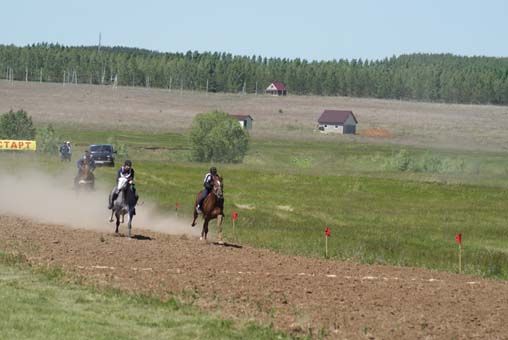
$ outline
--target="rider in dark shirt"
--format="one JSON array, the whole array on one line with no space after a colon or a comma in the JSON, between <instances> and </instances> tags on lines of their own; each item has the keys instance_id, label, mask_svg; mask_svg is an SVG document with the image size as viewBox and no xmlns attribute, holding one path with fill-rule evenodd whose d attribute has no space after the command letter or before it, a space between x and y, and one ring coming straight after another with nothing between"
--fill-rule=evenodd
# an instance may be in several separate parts
<instances>
[{"instance_id":1,"label":"rider in dark shirt","mask_svg":"<svg viewBox=\"0 0 508 340\"><path fill-rule=\"evenodd\" d=\"M131 183L131 187L136 197L136 202L139 197L138 196L134 185L134 181L135 171L132 167L132 163L130 160L126 160L121 168L117 172L116 183L109 197L109 204L108 208L111 209L113 208L114 202L118 196L118 180L121 176L126 179Z\"/></svg>"},{"instance_id":2,"label":"rider in dark shirt","mask_svg":"<svg viewBox=\"0 0 508 340\"><path fill-rule=\"evenodd\" d=\"M96 166L94 161L89 151L87 150L86 149L85 153L82 158L80 158L77 162L78 173L77 174L74 179L74 183L77 184L80 178L80 174L84 165L88 164L90 172L89 175L93 180L93 176L94 177L92 172L95 170Z\"/></svg>"},{"instance_id":3,"label":"rider in dark shirt","mask_svg":"<svg viewBox=\"0 0 508 340\"><path fill-rule=\"evenodd\" d=\"M96 167L95 161L93 159L91 155L89 150L86 150L85 153L82 158L80 158L77 162L78 171L81 170L81 169L85 163L88 163L89 166L91 171L94 171Z\"/></svg>"},{"instance_id":4,"label":"rider in dark shirt","mask_svg":"<svg viewBox=\"0 0 508 340\"><path fill-rule=\"evenodd\" d=\"M65 141L60 147L60 149L59 149L62 160L66 159L70 160L72 151L71 149L71 145L69 141Z\"/></svg>"}]
</instances>

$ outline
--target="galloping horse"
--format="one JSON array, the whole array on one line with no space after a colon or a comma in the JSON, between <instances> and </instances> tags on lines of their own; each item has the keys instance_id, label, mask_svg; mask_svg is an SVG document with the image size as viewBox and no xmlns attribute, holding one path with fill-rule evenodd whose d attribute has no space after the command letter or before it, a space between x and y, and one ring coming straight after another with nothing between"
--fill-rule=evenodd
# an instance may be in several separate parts
<instances>
[{"instance_id":1,"label":"galloping horse","mask_svg":"<svg viewBox=\"0 0 508 340\"><path fill-rule=\"evenodd\" d=\"M86 189L93 190L94 188L94 182L95 180L94 175L90 168L90 166L88 162L84 162L80 168L79 168L77 176L76 175L74 183L76 189Z\"/></svg>"},{"instance_id":2,"label":"galloping horse","mask_svg":"<svg viewBox=\"0 0 508 340\"><path fill-rule=\"evenodd\" d=\"M224 216L224 202L223 193L222 178L218 176L213 176L213 189L204 200L202 206L202 212L204 220L201 236L200 240L207 240L208 228L208 224L210 220L217 218L217 225L219 237L219 243L223 243L222 236L222 224ZM198 216L196 209L199 197L199 192L194 205L194 218L191 226L196 226L196 220Z\"/></svg>"},{"instance_id":3,"label":"galloping horse","mask_svg":"<svg viewBox=\"0 0 508 340\"><path fill-rule=\"evenodd\" d=\"M124 216L128 213L128 237L131 237L132 220L135 213L135 207L137 202L137 198L134 192L131 184L129 180L121 176L118 180L117 191L118 189L118 196L114 203L113 208L111 213L110 222L113 222L113 214L116 218L116 226L115 233L119 234L118 233L119 224L124 222Z\"/></svg>"}]
</instances>

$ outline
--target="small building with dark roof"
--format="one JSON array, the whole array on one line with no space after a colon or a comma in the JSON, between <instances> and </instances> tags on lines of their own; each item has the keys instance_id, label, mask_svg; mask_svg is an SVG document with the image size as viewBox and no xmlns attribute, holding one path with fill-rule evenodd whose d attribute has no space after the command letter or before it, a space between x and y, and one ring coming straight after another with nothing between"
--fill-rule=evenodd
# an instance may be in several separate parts
<instances>
[{"instance_id":1,"label":"small building with dark roof","mask_svg":"<svg viewBox=\"0 0 508 340\"><path fill-rule=\"evenodd\" d=\"M267 87L265 92L274 96L286 96L287 94L287 89L285 84L279 81L274 81Z\"/></svg>"},{"instance_id":2,"label":"small building with dark roof","mask_svg":"<svg viewBox=\"0 0 508 340\"><path fill-rule=\"evenodd\" d=\"M243 128L247 130L251 130L253 126L253 120L254 120L250 115L246 115L238 114L236 115L229 115L232 117L238 120L238 121Z\"/></svg>"},{"instance_id":3,"label":"small building with dark roof","mask_svg":"<svg viewBox=\"0 0 508 340\"><path fill-rule=\"evenodd\" d=\"M334 110L324 110L318 120L318 128L320 132L327 133L354 134L356 133L356 126L358 122L352 111Z\"/></svg>"}]
</instances>

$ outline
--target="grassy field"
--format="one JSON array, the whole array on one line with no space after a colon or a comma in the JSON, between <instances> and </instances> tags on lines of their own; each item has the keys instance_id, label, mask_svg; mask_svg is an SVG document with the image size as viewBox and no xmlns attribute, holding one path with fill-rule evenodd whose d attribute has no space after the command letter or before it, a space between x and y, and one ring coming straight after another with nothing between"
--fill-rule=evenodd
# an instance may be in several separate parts
<instances>
[{"instance_id":1,"label":"grassy field","mask_svg":"<svg viewBox=\"0 0 508 340\"><path fill-rule=\"evenodd\" d=\"M0 112L6 112L11 109L25 109L37 124L59 124L72 125L78 129L85 128L99 130L113 129L161 133L168 132L187 132L195 115L199 113L220 110L233 114L249 114L255 119L252 133L255 138L276 139L289 139L299 142L306 140L327 141L336 138L315 133L318 118L324 109L335 109L352 110L359 121L357 129L360 135L352 137L341 137L347 141L359 141L373 143L388 143L437 148L452 148L466 150L495 150L505 152L508 141L508 110L506 106L480 105L462 105L344 97L304 96L287 96L281 97L198 92L124 87L117 88L83 85L64 86L58 84L31 82L7 82L0 79ZM389 140L362 137L363 133L370 128L385 128L392 136Z\"/></svg>"},{"instance_id":2,"label":"grassy field","mask_svg":"<svg viewBox=\"0 0 508 340\"><path fill-rule=\"evenodd\" d=\"M286 338L283 334L275 332L269 328L248 323L240 324L201 312L197 308L174 299L163 302L152 297L131 295L114 290L97 290L66 282L58 270L39 270L34 272L18 258L0 253L0 299L2 303L0 310L0 339L222 339L281 339Z\"/></svg>"},{"instance_id":3,"label":"grassy field","mask_svg":"<svg viewBox=\"0 0 508 340\"><path fill-rule=\"evenodd\" d=\"M454 242L455 233L462 232L464 241L464 264L466 273L508 279L508 253L506 248L508 211L505 207L508 199L508 160L503 152L470 152L425 149L387 145L355 143L334 140L326 141L294 141L254 139L244 163L218 166L225 179L226 213L239 212L237 236L241 243L274 249L285 253L309 256L323 256L325 226L331 227L330 254L331 259L348 259L359 262L415 266L457 272L457 248ZM143 197L157 203L161 210L173 213L176 201L182 204L182 213L190 217L194 195L200 189L202 177L209 165L187 162L189 144L185 135L173 133L159 134L77 130L70 128L59 128L58 133L65 138L71 138L82 150L86 145L114 139L116 143L126 145L137 172L138 190ZM50 171L59 172L70 165L38 156L36 162L44 164ZM102 168L96 172L100 182L105 188L111 187L114 170ZM30 161L31 155L18 155L12 165ZM229 217L225 226L226 238L233 238Z\"/></svg>"}]
</instances>

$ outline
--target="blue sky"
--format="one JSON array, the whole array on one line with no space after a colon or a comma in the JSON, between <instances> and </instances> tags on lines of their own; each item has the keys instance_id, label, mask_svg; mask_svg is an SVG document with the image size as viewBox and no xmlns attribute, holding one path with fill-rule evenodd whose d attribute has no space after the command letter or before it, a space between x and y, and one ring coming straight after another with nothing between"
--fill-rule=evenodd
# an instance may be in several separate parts
<instances>
[{"instance_id":1,"label":"blue sky","mask_svg":"<svg viewBox=\"0 0 508 340\"><path fill-rule=\"evenodd\" d=\"M158 0L130 1L84 0L80 1L66 0L17 0L4 2L0 7L0 44L24 45L39 42L56 42L66 45L96 45L101 31L103 45L118 45L144 48L166 52L184 52L189 50L230 52L234 54L324 60L347 58L378 59L406 53L450 53L464 55L508 56L508 0L461 1L455 0L422 0L418 1L402 0L348 0L275 1L191 0L174 2Z\"/></svg>"}]
</instances>

